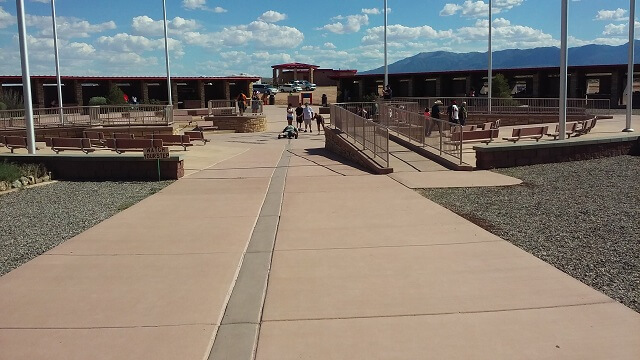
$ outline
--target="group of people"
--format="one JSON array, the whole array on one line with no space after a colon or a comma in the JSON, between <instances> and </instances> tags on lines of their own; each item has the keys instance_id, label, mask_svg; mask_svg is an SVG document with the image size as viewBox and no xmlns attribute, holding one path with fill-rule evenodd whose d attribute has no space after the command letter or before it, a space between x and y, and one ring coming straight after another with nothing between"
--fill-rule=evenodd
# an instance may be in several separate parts
<instances>
[{"instance_id":1,"label":"group of people","mask_svg":"<svg viewBox=\"0 0 640 360\"><path fill-rule=\"evenodd\" d=\"M463 101L460 106L458 106L456 100L452 100L450 104L443 113L441 107L444 103L440 100L436 100L431 108L425 108L425 117L428 121L428 125L426 131L426 135L430 136L435 123L438 123L439 130L442 131L441 124L439 121L429 121L431 118L436 119L440 119L444 116L446 116L449 123L459 124L464 126L466 124L466 120L468 116L467 104Z\"/></svg>"},{"instance_id":2,"label":"group of people","mask_svg":"<svg viewBox=\"0 0 640 360\"><path fill-rule=\"evenodd\" d=\"M253 114L260 113L260 93L256 91L252 94L251 101L251 109ZM247 97L242 91L236 99L240 116L243 116L247 106ZM264 95L262 100L264 105Z\"/></svg>"},{"instance_id":3,"label":"group of people","mask_svg":"<svg viewBox=\"0 0 640 360\"><path fill-rule=\"evenodd\" d=\"M292 104L289 102L286 112L287 125L278 138L286 137L287 138L297 138L300 131L312 133L312 121L315 120L317 125L317 131L320 132L324 123L324 118L319 113L315 113L309 103L305 103L303 108L302 103L299 103L298 107L294 108ZM296 126L293 125L294 116L296 121ZM302 130L302 126L304 123L304 129Z\"/></svg>"}]
</instances>

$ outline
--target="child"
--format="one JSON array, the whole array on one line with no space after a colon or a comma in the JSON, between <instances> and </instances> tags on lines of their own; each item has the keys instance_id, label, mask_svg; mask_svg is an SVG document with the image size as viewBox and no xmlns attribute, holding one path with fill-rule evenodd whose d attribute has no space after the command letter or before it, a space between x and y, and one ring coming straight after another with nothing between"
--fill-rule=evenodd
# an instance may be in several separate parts
<instances>
[{"instance_id":1,"label":"child","mask_svg":"<svg viewBox=\"0 0 640 360\"><path fill-rule=\"evenodd\" d=\"M291 139L292 138L298 138L298 130L292 125L287 125L283 130L281 134L278 135L278 139L285 138Z\"/></svg>"}]
</instances>

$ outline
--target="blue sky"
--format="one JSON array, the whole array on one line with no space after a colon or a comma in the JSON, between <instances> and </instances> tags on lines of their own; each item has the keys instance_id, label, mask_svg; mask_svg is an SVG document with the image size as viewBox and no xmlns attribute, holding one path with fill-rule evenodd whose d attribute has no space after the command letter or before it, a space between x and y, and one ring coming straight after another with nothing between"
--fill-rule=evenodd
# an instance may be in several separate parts
<instances>
[{"instance_id":1,"label":"blue sky","mask_svg":"<svg viewBox=\"0 0 640 360\"><path fill-rule=\"evenodd\" d=\"M224 76L243 73L271 77L271 65L293 61L310 63L329 68L368 70L383 65L382 31L383 27L383 0L332 0L314 1L286 0L264 1L188 0L167 0L172 74L187 76ZM162 0L56 0L60 44L61 68L63 75L162 75L164 71L164 46L162 38ZM457 52L486 51L488 27L488 0L431 0L425 1L389 0L389 58L392 62L423 52L443 50ZM560 33L560 0L494 0L494 49L558 46ZM571 0L570 5L569 33L571 46L590 44L620 45L627 42L628 0ZM33 74L46 75L54 74L49 0L25 0L30 61ZM0 0L0 75L20 75L15 0Z\"/></svg>"}]
</instances>

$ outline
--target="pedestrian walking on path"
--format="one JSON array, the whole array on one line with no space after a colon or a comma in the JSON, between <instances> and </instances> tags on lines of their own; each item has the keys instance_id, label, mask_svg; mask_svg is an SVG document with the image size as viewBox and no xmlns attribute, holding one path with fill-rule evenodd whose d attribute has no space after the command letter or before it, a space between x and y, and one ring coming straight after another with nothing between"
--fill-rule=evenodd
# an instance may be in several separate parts
<instances>
[{"instance_id":1,"label":"pedestrian walking on path","mask_svg":"<svg viewBox=\"0 0 640 360\"><path fill-rule=\"evenodd\" d=\"M304 109L303 110L303 117L304 123L305 129L304 127L304 132L307 132L307 127L308 129L311 134L312 130L311 122L314 117L314 113L312 108L307 102Z\"/></svg>"}]
</instances>

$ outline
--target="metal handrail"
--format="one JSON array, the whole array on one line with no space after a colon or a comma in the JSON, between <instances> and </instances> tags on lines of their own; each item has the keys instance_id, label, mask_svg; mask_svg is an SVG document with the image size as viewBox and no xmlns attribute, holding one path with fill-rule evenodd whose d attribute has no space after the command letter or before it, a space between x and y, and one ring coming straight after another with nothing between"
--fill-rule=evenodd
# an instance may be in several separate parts
<instances>
[{"instance_id":1,"label":"metal handrail","mask_svg":"<svg viewBox=\"0 0 640 360\"><path fill-rule=\"evenodd\" d=\"M34 128L46 128L70 126L133 125L169 125L173 123L173 107L169 105L120 105L86 106L33 109ZM26 125L24 108L14 110L0 110L0 129L25 129ZM59 118L62 111L64 122Z\"/></svg>"},{"instance_id":2,"label":"metal handrail","mask_svg":"<svg viewBox=\"0 0 640 360\"><path fill-rule=\"evenodd\" d=\"M380 124L387 127L390 131L394 132L400 137L407 138L410 143L422 147L429 147L435 149L441 155L446 154L455 158L462 164L463 162L462 156L463 140L461 136L457 139L451 136L453 133L462 131L462 125L430 117L428 118L423 114L415 112L414 107L402 105L402 103L384 102L379 105L380 110L378 118ZM435 130L437 134L433 136Z\"/></svg>"},{"instance_id":3,"label":"metal handrail","mask_svg":"<svg viewBox=\"0 0 640 360\"><path fill-rule=\"evenodd\" d=\"M504 113L517 114L558 114L560 105L560 100L556 98L491 98L491 112L498 114ZM442 101L445 107L451 104L454 99L459 106L462 102L466 102L468 112L476 113L487 113L489 99L485 97L397 97L392 100L395 102L410 102L417 103L421 113L426 108L431 108L437 100ZM570 98L567 104L567 112L575 114L580 114L588 111L593 112L607 112L611 110L609 99L600 99Z\"/></svg>"},{"instance_id":4,"label":"metal handrail","mask_svg":"<svg viewBox=\"0 0 640 360\"><path fill-rule=\"evenodd\" d=\"M360 145L363 151L369 151L373 153L373 158L382 160L383 164L389 167L389 129L371 120L369 115L373 108L373 103L366 103L369 110L364 110L368 113L358 112L363 106L353 103L339 103L330 105L330 125L342 131L348 138L352 138L355 145Z\"/></svg>"}]
</instances>

